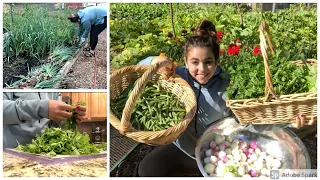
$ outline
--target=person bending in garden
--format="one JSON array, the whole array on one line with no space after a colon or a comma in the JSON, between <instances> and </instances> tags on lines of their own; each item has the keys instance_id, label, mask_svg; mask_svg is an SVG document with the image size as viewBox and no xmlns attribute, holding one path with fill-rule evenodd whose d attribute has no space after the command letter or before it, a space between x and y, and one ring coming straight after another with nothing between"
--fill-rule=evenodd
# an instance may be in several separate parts
<instances>
[{"instance_id":1,"label":"person bending in garden","mask_svg":"<svg viewBox=\"0 0 320 180\"><path fill-rule=\"evenodd\" d=\"M181 172L197 173L201 174L197 166L195 158L195 151L196 143L206 129L214 122L228 116L233 116L232 112L226 105L226 90L229 84L230 80L225 74L223 69L218 66L219 56L219 45L216 38L216 30L214 24L208 20L202 20L196 29L195 35L187 38L184 47L184 57L185 67L173 67L172 63L159 70L169 76L173 74L173 71L187 81L194 91L197 99L197 112L194 119L190 123L184 133L173 143L157 147L145 156L141 162L137 165L135 175L147 177L152 176L162 177L165 176L181 176ZM254 132L271 131L282 128L286 125L247 125L246 128L250 131ZM140 65L148 65L163 61L170 61L166 56L158 56L154 57L149 57L139 62ZM299 117L302 125L307 124L311 125L314 122L305 123L303 117Z\"/></svg>"},{"instance_id":2,"label":"person bending in garden","mask_svg":"<svg viewBox=\"0 0 320 180\"><path fill-rule=\"evenodd\" d=\"M90 46L85 48L84 49L84 55L87 57L92 57L96 54L94 54L94 49L96 48L98 41L98 36L107 26L107 12L106 8L97 6L90 6L92 7L87 7L79 10L76 14L71 14L68 18L71 22L75 23L79 23L78 33L78 37L83 45L86 41L87 37L90 31ZM84 27L84 32L81 36L82 30Z\"/></svg>"},{"instance_id":3,"label":"person bending in garden","mask_svg":"<svg viewBox=\"0 0 320 180\"><path fill-rule=\"evenodd\" d=\"M53 125L65 120L71 116L73 112L66 112L68 111L72 111L73 107L61 101L60 94L58 93L46 93L38 92L34 93L30 92L27 93L23 92L4 92L3 95L3 148L15 148L18 146L17 141L21 144L24 145L32 142L32 139L35 139L37 134L43 133L45 129ZM86 107L80 106L74 110L77 114L76 119L79 124L83 120L86 113Z\"/></svg>"}]
</instances>

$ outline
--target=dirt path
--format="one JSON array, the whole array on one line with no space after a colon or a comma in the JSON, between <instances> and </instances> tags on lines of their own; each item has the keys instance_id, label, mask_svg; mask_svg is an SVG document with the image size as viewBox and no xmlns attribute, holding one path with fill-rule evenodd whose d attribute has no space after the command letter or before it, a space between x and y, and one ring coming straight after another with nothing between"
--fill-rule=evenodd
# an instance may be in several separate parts
<instances>
[{"instance_id":1,"label":"dirt path","mask_svg":"<svg viewBox=\"0 0 320 180\"><path fill-rule=\"evenodd\" d=\"M63 83L66 89L94 89L94 58L87 58L83 54L81 50L79 57L70 70L66 77L67 78ZM99 34L99 39L98 44L95 50L96 52L96 62L97 68L96 89L106 89L107 85L107 29Z\"/></svg>"}]
</instances>

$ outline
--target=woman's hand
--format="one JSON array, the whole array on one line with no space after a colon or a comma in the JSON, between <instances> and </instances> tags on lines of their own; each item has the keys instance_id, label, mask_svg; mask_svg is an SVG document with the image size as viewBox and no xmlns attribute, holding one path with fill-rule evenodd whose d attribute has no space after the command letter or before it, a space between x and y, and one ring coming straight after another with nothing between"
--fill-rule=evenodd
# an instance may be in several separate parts
<instances>
[{"instance_id":1,"label":"woman's hand","mask_svg":"<svg viewBox=\"0 0 320 180\"><path fill-rule=\"evenodd\" d=\"M49 100L48 107L48 111L49 119L56 121L63 121L70 117L71 117L73 108L72 106L65 103L65 102L53 100ZM70 112L67 112L68 111Z\"/></svg>"},{"instance_id":2,"label":"woman's hand","mask_svg":"<svg viewBox=\"0 0 320 180\"><path fill-rule=\"evenodd\" d=\"M292 124L293 127L298 129L304 126L305 125L313 125L315 123L316 119L313 115L311 118L311 120L307 121L305 119L305 115L301 114L300 114L296 117L296 121L297 122L293 123Z\"/></svg>"},{"instance_id":3,"label":"woman's hand","mask_svg":"<svg viewBox=\"0 0 320 180\"><path fill-rule=\"evenodd\" d=\"M86 117L86 108L85 106L77 105L75 109L74 108L74 112L78 113L76 115L76 121L77 123L81 123L82 120L83 122L85 115Z\"/></svg>"},{"instance_id":4,"label":"woman's hand","mask_svg":"<svg viewBox=\"0 0 320 180\"><path fill-rule=\"evenodd\" d=\"M152 65L162 61L167 61L171 62L169 64L168 62L166 66L159 69L159 72L162 74L166 75L168 77L172 76L174 70L173 65L173 64L167 56L156 56L152 59L151 64Z\"/></svg>"}]
</instances>

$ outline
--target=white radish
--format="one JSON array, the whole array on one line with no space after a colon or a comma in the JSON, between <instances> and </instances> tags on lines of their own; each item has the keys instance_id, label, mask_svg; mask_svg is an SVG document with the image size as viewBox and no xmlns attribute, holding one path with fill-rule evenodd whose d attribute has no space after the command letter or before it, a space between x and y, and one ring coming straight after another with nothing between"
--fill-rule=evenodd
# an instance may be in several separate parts
<instances>
[{"instance_id":1,"label":"white radish","mask_svg":"<svg viewBox=\"0 0 320 180\"><path fill-rule=\"evenodd\" d=\"M207 164L212 163L210 161L210 157L206 157L205 159L204 157L204 163Z\"/></svg>"},{"instance_id":2,"label":"white radish","mask_svg":"<svg viewBox=\"0 0 320 180\"><path fill-rule=\"evenodd\" d=\"M269 155L267 155L265 159L267 163L270 162L272 162L274 158L273 156Z\"/></svg>"},{"instance_id":3,"label":"white radish","mask_svg":"<svg viewBox=\"0 0 320 180\"><path fill-rule=\"evenodd\" d=\"M235 154L234 156L234 160L235 162L239 162L241 159L241 155L239 154Z\"/></svg>"},{"instance_id":4,"label":"white radish","mask_svg":"<svg viewBox=\"0 0 320 180\"><path fill-rule=\"evenodd\" d=\"M212 155L212 151L213 150L209 149L208 150L207 149L205 153L207 157L213 156Z\"/></svg>"},{"instance_id":5,"label":"white radish","mask_svg":"<svg viewBox=\"0 0 320 180\"><path fill-rule=\"evenodd\" d=\"M261 175L265 175L268 176L270 172L268 169L264 168L263 167L260 171Z\"/></svg>"},{"instance_id":6,"label":"white radish","mask_svg":"<svg viewBox=\"0 0 320 180\"><path fill-rule=\"evenodd\" d=\"M221 160L222 157L226 157L226 155L227 155L225 151L220 151L218 156Z\"/></svg>"},{"instance_id":7,"label":"white radish","mask_svg":"<svg viewBox=\"0 0 320 180\"><path fill-rule=\"evenodd\" d=\"M207 174L208 173L209 174L214 172L215 168L216 167L212 164L206 164L204 167L204 168Z\"/></svg>"},{"instance_id":8,"label":"white radish","mask_svg":"<svg viewBox=\"0 0 320 180\"><path fill-rule=\"evenodd\" d=\"M266 158L267 154L266 152L262 152L258 155L264 159Z\"/></svg>"},{"instance_id":9,"label":"white radish","mask_svg":"<svg viewBox=\"0 0 320 180\"><path fill-rule=\"evenodd\" d=\"M209 147L210 141L209 140L206 140L201 143L201 148L206 148L207 150L210 146Z\"/></svg>"},{"instance_id":10,"label":"white radish","mask_svg":"<svg viewBox=\"0 0 320 180\"><path fill-rule=\"evenodd\" d=\"M241 165L238 169L238 174L242 176L246 173L245 168L242 166Z\"/></svg>"},{"instance_id":11,"label":"white radish","mask_svg":"<svg viewBox=\"0 0 320 180\"><path fill-rule=\"evenodd\" d=\"M233 139L232 136L227 136L227 141L230 143L232 143Z\"/></svg>"},{"instance_id":12,"label":"white radish","mask_svg":"<svg viewBox=\"0 0 320 180\"><path fill-rule=\"evenodd\" d=\"M218 164L218 166L224 165L225 163L221 160L219 160L217 164Z\"/></svg>"},{"instance_id":13,"label":"white radish","mask_svg":"<svg viewBox=\"0 0 320 180\"><path fill-rule=\"evenodd\" d=\"M223 143L219 145L219 150L224 151L225 151L226 147L226 145L227 144Z\"/></svg>"},{"instance_id":14,"label":"white radish","mask_svg":"<svg viewBox=\"0 0 320 180\"><path fill-rule=\"evenodd\" d=\"M256 170L260 171L263 167L263 162L261 161L254 161L254 166Z\"/></svg>"},{"instance_id":15,"label":"white radish","mask_svg":"<svg viewBox=\"0 0 320 180\"><path fill-rule=\"evenodd\" d=\"M235 164L236 163L232 160L228 160L225 164L227 166L231 166Z\"/></svg>"},{"instance_id":16,"label":"white radish","mask_svg":"<svg viewBox=\"0 0 320 180\"><path fill-rule=\"evenodd\" d=\"M225 163L228 161L228 158L225 156L220 159Z\"/></svg>"},{"instance_id":17,"label":"white radish","mask_svg":"<svg viewBox=\"0 0 320 180\"><path fill-rule=\"evenodd\" d=\"M229 154L228 156L227 154L227 158L230 160L233 160L234 159L233 155Z\"/></svg>"},{"instance_id":18,"label":"white radish","mask_svg":"<svg viewBox=\"0 0 320 180\"><path fill-rule=\"evenodd\" d=\"M240 153L238 149L233 149L232 152L233 157L234 156L239 154Z\"/></svg>"},{"instance_id":19,"label":"white radish","mask_svg":"<svg viewBox=\"0 0 320 180\"><path fill-rule=\"evenodd\" d=\"M262 151L258 148L257 149L256 147L255 152L258 156L261 152Z\"/></svg>"},{"instance_id":20,"label":"white radish","mask_svg":"<svg viewBox=\"0 0 320 180\"><path fill-rule=\"evenodd\" d=\"M226 148L225 151L227 155L230 155L231 153L231 149L230 148Z\"/></svg>"},{"instance_id":21,"label":"white radish","mask_svg":"<svg viewBox=\"0 0 320 180\"><path fill-rule=\"evenodd\" d=\"M240 153L241 159L240 160L241 162L245 162L247 160L247 156L243 153Z\"/></svg>"},{"instance_id":22,"label":"white radish","mask_svg":"<svg viewBox=\"0 0 320 180\"><path fill-rule=\"evenodd\" d=\"M275 158L272 162L272 164L273 168L277 168L276 169L280 168L281 164L280 160L276 159Z\"/></svg>"},{"instance_id":23,"label":"white radish","mask_svg":"<svg viewBox=\"0 0 320 180\"><path fill-rule=\"evenodd\" d=\"M210 156L210 163L212 163L213 164L218 162L218 158L215 156Z\"/></svg>"},{"instance_id":24,"label":"white radish","mask_svg":"<svg viewBox=\"0 0 320 180\"><path fill-rule=\"evenodd\" d=\"M210 144L210 146L211 148L215 148L217 145L215 141L211 141Z\"/></svg>"},{"instance_id":25,"label":"white radish","mask_svg":"<svg viewBox=\"0 0 320 180\"><path fill-rule=\"evenodd\" d=\"M218 165L216 168L216 172L217 176L222 177L225 173L225 165Z\"/></svg>"},{"instance_id":26,"label":"white radish","mask_svg":"<svg viewBox=\"0 0 320 180\"><path fill-rule=\"evenodd\" d=\"M251 153L253 154L249 155L250 160L252 161L256 161L258 158L256 154L255 153Z\"/></svg>"},{"instance_id":27,"label":"white radish","mask_svg":"<svg viewBox=\"0 0 320 180\"><path fill-rule=\"evenodd\" d=\"M225 140L219 135L217 135L217 137L215 139L216 144L219 145Z\"/></svg>"},{"instance_id":28,"label":"white radish","mask_svg":"<svg viewBox=\"0 0 320 180\"><path fill-rule=\"evenodd\" d=\"M231 150L232 149L238 149L238 144L234 142L230 145Z\"/></svg>"}]
</instances>

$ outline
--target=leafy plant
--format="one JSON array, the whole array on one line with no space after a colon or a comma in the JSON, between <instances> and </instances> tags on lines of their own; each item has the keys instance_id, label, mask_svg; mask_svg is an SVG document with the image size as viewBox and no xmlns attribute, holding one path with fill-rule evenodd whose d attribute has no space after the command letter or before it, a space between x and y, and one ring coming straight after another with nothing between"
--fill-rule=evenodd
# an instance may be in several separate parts
<instances>
[{"instance_id":1,"label":"leafy plant","mask_svg":"<svg viewBox=\"0 0 320 180\"><path fill-rule=\"evenodd\" d=\"M32 143L24 145L21 145L18 141L18 145L17 149L26 152L38 154L43 154L48 156L65 155L84 155L91 154L99 152L96 146L90 143L90 139L88 135L84 135L78 132L67 130L63 130L59 128L47 128L41 135L39 134L36 135L36 139L32 140Z\"/></svg>"},{"instance_id":2,"label":"leafy plant","mask_svg":"<svg viewBox=\"0 0 320 180\"><path fill-rule=\"evenodd\" d=\"M41 89L52 88L57 88L56 85L60 83L63 79L62 77L58 75L59 71L59 68L54 64L45 64L40 66L31 69L26 76L22 75L16 77L21 78L21 79L9 85L7 85L7 88L18 88L22 89L27 88Z\"/></svg>"},{"instance_id":3,"label":"leafy plant","mask_svg":"<svg viewBox=\"0 0 320 180\"><path fill-rule=\"evenodd\" d=\"M264 96L265 80L264 66L262 57L258 47L260 42L258 28L263 19L269 26L271 38L275 54L268 54L274 89L277 95L300 93L314 91L316 90L316 68L308 66L302 66L298 67L289 61L309 58L317 59L317 22L311 20L317 18L316 8L307 8L302 4L293 4L289 8L278 11L274 13L270 12L242 12L243 20L243 26L240 22L240 16L234 4L228 3L203 5L191 4L174 4L174 26L176 29L176 38L172 37L171 21L169 13L164 13L157 17L151 12L165 9L169 10L168 4L157 4L155 5L130 3L111 6L112 16L123 17L124 19L114 19L110 25L111 48L111 63L113 67L120 68L129 65L134 65L143 59L149 56L154 56L164 53L170 58L182 65L183 49L183 45L186 38L193 35L193 31L202 18L209 19L214 23L218 32L222 32L223 36L219 39L220 49L220 66L228 73L231 78L231 82L228 88L227 92L229 99L241 99L261 97ZM228 49L231 47L236 47L237 52L230 53ZM143 15L138 15L142 10L147 14ZM152 16L153 20L149 19L148 15Z\"/></svg>"},{"instance_id":4,"label":"leafy plant","mask_svg":"<svg viewBox=\"0 0 320 180\"><path fill-rule=\"evenodd\" d=\"M61 127L62 129L71 130L75 131L76 129L76 117L77 113L74 111L73 110L72 114L73 115L66 120L61 122ZM75 109L80 107L77 106L81 105L82 106L86 106L86 103L80 100L81 101L76 104L72 104L72 107Z\"/></svg>"},{"instance_id":5,"label":"leafy plant","mask_svg":"<svg viewBox=\"0 0 320 180\"><path fill-rule=\"evenodd\" d=\"M22 11L17 8L13 8L13 23L11 23L10 16L9 12L4 13L4 26L8 31L8 36L5 36L4 57L9 58L16 57L20 55L29 56L34 58L39 59L43 58L48 52L52 50L58 45L64 44L72 42L72 39L75 35L77 31L76 26L68 21L67 15L73 12L69 10L62 10L54 11L44 7L40 7L36 5L29 4L25 4Z\"/></svg>"}]
</instances>

